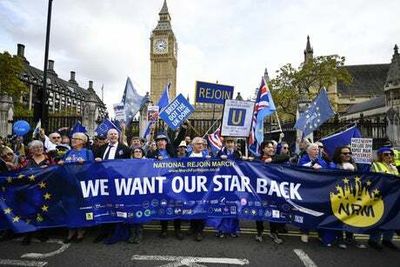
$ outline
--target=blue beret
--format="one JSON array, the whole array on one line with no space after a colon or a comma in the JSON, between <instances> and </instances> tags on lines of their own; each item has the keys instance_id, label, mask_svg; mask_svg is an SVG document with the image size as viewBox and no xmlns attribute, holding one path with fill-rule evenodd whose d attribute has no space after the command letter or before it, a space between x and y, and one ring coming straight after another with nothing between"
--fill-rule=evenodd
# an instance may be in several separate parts
<instances>
[{"instance_id":1,"label":"blue beret","mask_svg":"<svg viewBox=\"0 0 400 267\"><path fill-rule=\"evenodd\" d=\"M378 149L377 153L380 154L384 153L385 152L389 152L394 153L391 147L382 147Z\"/></svg>"}]
</instances>

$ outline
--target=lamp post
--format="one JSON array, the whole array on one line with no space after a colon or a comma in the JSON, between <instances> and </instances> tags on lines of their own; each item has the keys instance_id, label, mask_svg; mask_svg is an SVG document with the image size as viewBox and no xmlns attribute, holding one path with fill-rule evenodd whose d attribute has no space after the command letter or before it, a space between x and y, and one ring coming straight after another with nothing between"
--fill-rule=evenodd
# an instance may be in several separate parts
<instances>
[{"instance_id":1,"label":"lamp post","mask_svg":"<svg viewBox=\"0 0 400 267\"><path fill-rule=\"evenodd\" d=\"M44 60L43 81L43 85L40 96L40 110L35 110L35 118L36 122L38 121L38 117L41 118L41 123L43 128L47 130L48 126L48 117L47 94L47 80L48 58L49 48L50 34L51 18L52 8L52 4L53 0L49 0L48 3L47 26L46 30L45 53Z\"/></svg>"}]
</instances>

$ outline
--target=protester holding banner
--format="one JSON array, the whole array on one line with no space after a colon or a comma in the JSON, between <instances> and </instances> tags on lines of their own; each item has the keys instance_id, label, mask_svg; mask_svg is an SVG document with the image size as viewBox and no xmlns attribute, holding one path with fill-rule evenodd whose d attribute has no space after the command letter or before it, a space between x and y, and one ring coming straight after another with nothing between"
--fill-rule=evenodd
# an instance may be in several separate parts
<instances>
[{"instance_id":1,"label":"protester holding banner","mask_svg":"<svg viewBox=\"0 0 400 267\"><path fill-rule=\"evenodd\" d=\"M204 153L204 142L203 138L199 137L195 137L192 141L192 150L188 155L189 158L205 158L210 157ZM200 219L194 219L190 221L190 225L194 240L197 241L201 241L204 239L203 232L205 225L206 220Z\"/></svg>"},{"instance_id":2,"label":"protester holding banner","mask_svg":"<svg viewBox=\"0 0 400 267\"><path fill-rule=\"evenodd\" d=\"M55 162L44 153L44 147L43 142L42 142L38 140L34 140L28 144L28 146L30 157L28 161L27 160L26 168L43 168L55 164ZM23 245L28 245L31 243L32 233L28 233L23 237L22 242ZM42 230L43 231L39 231L38 238L39 240L43 242L47 240L48 238L44 231Z\"/></svg>"},{"instance_id":3,"label":"protester holding banner","mask_svg":"<svg viewBox=\"0 0 400 267\"><path fill-rule=\"evenodd\" d=\"M119 134L118 129L112 128L107 131L107 143L101 147L96 151L95 158L96 161L108 160L121 159L127 159L131 157L130 149L126 145L119 143ZM110 224L106 225L102 225L100 229L100 234L95 238L93 242L95 243L103 241L107 244L113 244L123 239L126 239L125 235L120 233L123 232L127 233L128 228L121 225Z\"/></svg>"},{"instance_id":4,"label":"protester holding banner","mask_svg":"<svg viewBox=\"0 0 400 267\"><path fill-rule=\"evenodd\" d=\"M286 154L281 154L279 155L275 154L275 149L274 142L271 140L262 142L260 148L262 153L260 159L263 162L267 164L272 163L283 163L289 161L289 156ZM278 228L282 225L278 223L270 222L270 231L269 235L276 244L280 244L284 241L278 236ZM262 242L263 238L262 236L264 230L263 221L256 221L256 226L257 230L256 241Z\"/></svg>"},{"instance_id":5,"label":"protester holding banner","mask_svg":"<svg viewBox=\"0 0 400 267\"><path fill-rule=\"evenodd\" d=\"M73 133L72 140L72 149L67 152L64 156L63 159L58 162L58 164L61 164L74 162L78 162L82 163L86 161L94 161L94 157L92 151L85 148L86 144L88 140L87 136L83 133ZM69 243L76 238L76 242L81 242L84 238L85 230L81 228L75 229L71 227L68 231L68 235L64 242L65 243Z\"/></svg>"},{"instance_id":6,"label":"protester holding banner","mask_svg":"<svg viewBox=\"0 0 400 267\"><path fill-rule=\"evenodd\" d=\"M377 152L378 160L371 165L371 171L399 176L399 172L394 164L394 153L392 147L381 147ZM370 234L368 244L369 246L377 250L381 250L383 248L382 245L392 249L399 249L393 242L394 231L376 231ZM382 244L380 242L382 238Z\"/></svg>"},{"instance_id":7,"label":"protester holding banner","mask_svg":"<svg viewBox=\"0 0 400 267\"><path fill-rule=\"evenodd\" d=\"M234 238L239 237L238 233L240 232L239 219L233 218L224 218L220 219L213 219L214 223L216 223L217 234L216 235L217 237L224 238L227 234ZM217 157L226 160L226 159L233 160L237 160L241 158L241 153L237 150L234 138L230 137L224 138L225 146L218 152Z\"/></svg>"},{"instance_id":8,"label":"protester holding banner","mask_svg":"<svg viewBox=\"0 0 400 267\"><path fill-rule=\"evenodd\" d=\"M300 157L299 163L298 165L302 166L311 167L315 169L328 168L329 166L327 162L322 158L320 157L319 152L319 147L317 143L312 143L310 144L309 144L306 150L308 152L301 159Z\"/></svg>"},{"instance_id":9,"label":"protester holding banner","mask_svg":"<svg viewBox=\"0 0 400 267\"><path fill-rule=\"evenodd\" d=\"M52 159L48 157L44 151L44 147L43 143L39 140L34 140L28 144L28 146L30 157L27 163L26 168L46 167L55 163Z\"/></svg>"},{"instance_id":10,"label":"protester holding banner","mask_svg":"<svg viewBox=\"0 0 400 267\"><path fill-rule=\"evenodd\" d=\"M319 147L317 143L310 143L306 149L307 153L299 160L299 164L297 165L308 167L315 169L325 169L329 167L330 166L326 163L327 162L320 157L319 156ZM321 231L320 233L322 237L322 241L325 246L332 246L332 242L335 238L335 234L333 233L329 233L329 235L327 231ZM308 242L309 229L301 229L302 233L301 237L301 241L304 243Z\"/></svg>"},{"instance_id":11,"label":"protester holding banner","mask_svg":"<svg viewBox=\"0 0 400 267\"><path fill-rule=\"evenodd\" d=\"M143 238L143 224L139 223L133 223L131 226L131 235L129 239L128 238L128 243L135 244L140 244ZM140 147L135 147L132 152L132 158L137 159L141 159L145 157L145 153L143 149Z\"/></svg>"},{"instance_id":12,"label":"protester holding banner","mask_svg":"<svg viewBox=\"0 0 400 267\"><path fill-rule=\"evenodd\" d=\"M357 171L357 166L352 157L352 152L350 147L346 146L341 146L336 148L332 159L334 164L337 169L353 171ZM354 237L354 234L351 232L345 231L345 238L343 241L343 232L338 230L337 235L337 244L339 248L346 249L347 245L351 245L360 248L367 248L364 244L359 243Z\"/></svg>"},{"instance_id":13,"label":"protester holding banner","mask_svg":"<svg viewBox=\"0 0 400 267\"><path fill-rule=\"evenodd\" d=\"M155 139L157 147L155 151L148 150L147 158L154 158L160 160L172 158L176 158L176 149L174 145L170 143L168 137L163 134L158 134ZM174 222L175 235L178 240L183 240L184 236L181 231L181 219L175 219ZM167 219L160 222L161 226L160 238L165 238L169 235L167 233L168 223ZM180 136L182 141L185 131L181 130L177 139L173 142L175 143Z\"/></svg>"}]
</instances>

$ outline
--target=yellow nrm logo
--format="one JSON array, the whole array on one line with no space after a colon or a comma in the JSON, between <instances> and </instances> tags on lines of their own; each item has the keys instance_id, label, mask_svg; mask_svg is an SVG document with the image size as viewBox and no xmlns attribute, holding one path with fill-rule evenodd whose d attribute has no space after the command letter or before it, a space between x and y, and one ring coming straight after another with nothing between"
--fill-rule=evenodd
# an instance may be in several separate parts
<instances>
[{"instance_id":1,"label":"yellow nrm logo","mask_svg":"<svg viewBox=\"0 0 400 267\"><path fill-rule=\"evenodd\" d=\"M337 185L336 188L336 192L331 192L330 195L331 207L334 215L345 224L357 227L368 227L377 223L383 215L384 211L384 203L378 189L371 188L371 182L362 183L360 177L355 177L353 181L352 181L347 178L343 179L343 186Z\"/></svg>"}]
</instances>

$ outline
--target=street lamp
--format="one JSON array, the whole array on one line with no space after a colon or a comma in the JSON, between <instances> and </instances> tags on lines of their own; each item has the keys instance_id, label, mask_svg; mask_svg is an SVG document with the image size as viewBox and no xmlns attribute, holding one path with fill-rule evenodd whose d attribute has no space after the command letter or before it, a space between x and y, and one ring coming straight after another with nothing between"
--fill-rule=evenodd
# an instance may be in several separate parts
<instances>
[{"instance_id":1,"label":"street lamp","mask_svg":"<svg viewBox=\"0 0 400 267\"><path fill-rule=\"evenodd\" d=\"M40 118L41 120L41 124L44 129L48 129L48 117L47 94L47 79L48 59L50 32L51 20L52 4L53 0L49 0L48 3L47 25L46 34L45 49L43 77L43 86L41 92L39 92L40 104L35 108L34 113L34 118L35 122L38 122Z\"/></svg>"}]
</instances>

